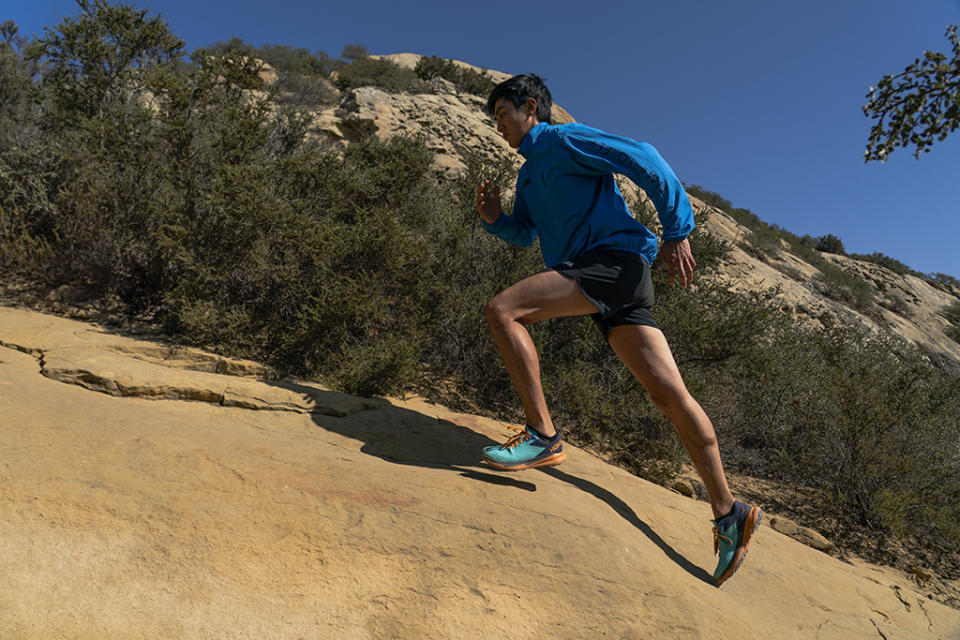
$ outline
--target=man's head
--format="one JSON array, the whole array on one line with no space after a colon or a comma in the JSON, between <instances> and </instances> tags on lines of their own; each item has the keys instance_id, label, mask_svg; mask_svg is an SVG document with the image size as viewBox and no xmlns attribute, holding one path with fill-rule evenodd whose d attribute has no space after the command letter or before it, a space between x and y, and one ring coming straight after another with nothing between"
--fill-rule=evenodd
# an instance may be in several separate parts
<instances>
[{"instance_id":1,"label":"man's head","mask_svg":"<svg viewBox=\"0 0 960 640\"><path fill-rule=\"evenodd\" d=\"M551 94L540 77L532 74L526 74L513 77L497 85L490 94L486 105L488 113L498 121L498 129L512 147L517 148L526 132L539 122L550 123L550 114L552 103Z\"/></svg>"}]
</instances>

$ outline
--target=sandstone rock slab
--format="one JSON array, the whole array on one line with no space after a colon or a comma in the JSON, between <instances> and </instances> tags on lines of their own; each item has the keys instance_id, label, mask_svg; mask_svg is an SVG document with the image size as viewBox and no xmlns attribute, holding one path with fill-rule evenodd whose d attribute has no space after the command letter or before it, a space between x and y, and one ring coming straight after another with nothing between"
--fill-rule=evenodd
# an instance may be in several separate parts
<instances>
[{"instance_id":1,"label":"sandstone rock slab","mask_svg":"<svg viewBox=\"0 0 960 640\"><path fill-rule=\"evenodd\" d=\"M268 367L249 361L219 357L197 349L176 347L112 334L73 320L38 314L24 310L0 307L0 344L39 357L40 373L50 378L112 395L144 398L189 400L250 409L278 410L343 416L378 407L382 402L332 391L319 384L295 380L270 380Z\"/></svg>"},{"instance_id":2,"label":"sandstone rock slab","mask_svg":"<svg viewBox=\"0 0 960 640\"><path fill-rule=\"evenodd\" d=\"M564 466L517 474L499 473L477 464L479 448L505 437L505 425L413 399L395 400L344 416L110 395L41 375L40 362L49 352L66 362L70 351L55 334L59 319L33 318L34 338L21 330L18 349L0 348L0 596L0 637L153 638L215 637L288 638L669 638L955 638L960 630L960 612L927 599L901 573L860 563L846 564L763 526L740 573L719 589L710 582L713 565L708 505L645 482L571 446ZM122 365L106 334L103 370ZM99 330L80 331L90 349ZM0 313L0 327L7 328L10 313Z\"/></svg>"}]
</instances>

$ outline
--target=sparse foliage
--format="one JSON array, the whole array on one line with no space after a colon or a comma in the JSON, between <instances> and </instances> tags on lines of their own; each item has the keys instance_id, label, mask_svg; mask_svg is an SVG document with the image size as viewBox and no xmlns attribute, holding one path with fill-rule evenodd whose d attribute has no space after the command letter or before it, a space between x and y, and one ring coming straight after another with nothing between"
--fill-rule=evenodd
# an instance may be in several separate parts
<instances>
[{"instance_id":1,"label":"sparse foliage","mask_svg":"<svg viewBox=\"0 0 960 640\"><path fill-rule=\"evenodd\" d=\"M357 58L338 69L337 87L342 90L371 85L379 87L389 92L401 92L410 90L419 80L413 70L401 66L388 60L363 56Z\"/></svg>"},{"instance_id":2,"label":"sparse foliage","mask_svg":"<svg viewBox=\"0 0 960 640\"><path fill-rule=\"evenodd\" d=\"M367 47L362 44L348 44L343 47L341 54L341 58L351 61L354 61L368 56L369 54Z\"/></svg>"},{"instance_id":3,"label":"sparse foliage","mask_svg":"<svg viewBox=\"0 0 960 640\"><path fill-rule=\"evenodd\" d=\"M846 254L845 248L841 238L832 234L826 234L826 235L818 237L816 243L816 249L822 252L842 255Z\"/></svg>"},{"instance_id":4,"label":"sparse foliage","mask_svg":"<svg viewBox=\"0 0 960 640\"><path fill-rule=\"evenodd\" d=\"M937 273L928 274L928 279L934 282L947 285L955 288L960 289L960 280L952 275L937 272Z\"/></svg>"},{"instance_id":5,"label":"sparse foliage","mask_svg":"<svg viewBox=\"0 0 960 640\"><path fill-rule=\"evenodd\" d=\"M247 43L240 38L235 37L225 42L217 42L202 48L198 51L208 54L221 55L236 51L259 59L269 64L278 71L306 75L325 75L342 65L344 61L331 58L325 51L318 51L312 54L304 48L266 44L259 48ZM198 56L196 51L194 57Z\"/></svg>"},{"instance_id":6,"label":"sparse foliage","mask_svg":"<svg viewBox=\"0 0 960 640\"><path fill-rule=\"evenodd\" d=\"M953 324L960 327L960 301L955 301L941 312L946 319Z\"/></svg>"},{"instance_id":7,"label":"sparse foliage","mask_svg":"<svg viewBox=\"0 0 960 640\"><path fill-rule=\"evenodd\" d=\"M311 55L306 49L286 46L265 44L261 47L255 47L235 37L225 42L218 42L195 51L192 55L193 59L198 60L208 56L229 56L237 53L260 60L270 65L278 75L275 87L277 101L283 104L306 107L336 103L340 96L328 78L330 72L344 65L344 61L334 59L321 50Z\"/></svg>"},{"instance_id":8,"label":"sparse foliage","mask_svg":"<svg viewBox=\"0 0 960 640\"><path fill-rule=\"evenodd\" d=\"M183 55L183 44L158 17L148 17L148 10L138 10L127 4L112 5L105 0L78 0L81 16L65 18L56 28L45 28L45 35L29 45L27 59L42 59L45 64L43 83L50 91L57 107L56 118L70 118L74 124L83 119L102 118L105 113L136 104L136 100L148 89L148 72L156 67L176 63Z\"/></svg>"},{"instance_id":9,"label":"sparse foliage","mask_svg":"<svg viewBox=\"0 0 960 640\"><path fill-rule=\"evenodd\" d=\"M928 151L935 141L941 141L960 126L960 37L957 25L951 25L946 32L946 37L951 41L952 55L926 51L901 73L885 75L875 87L871 87L866 95L867 103L863 108L865 115L877 121L871 129L864 157L865 161L877 160L884 161L895 148L913 146L915 158Z\"/></svg>"},{"instance_id":10,"label":"sparse foliage","mask_svg":"<svg viewBox=\"0 0 960 640\"><path fill-rule=\"evenodd\" d=\"M429 80L435 77L441 77L451 82L461 90L486 98L494 88L495 83L486 71L478 72L468 68L459 66L451 60L433 56L420 58L415 68L415 72L420 79Z\"/></svg>"},{"instance_id":11,"label":"sparse foliage","mask_svg":"<svg viewBox=\"0 0 960 640\"><path fill-rule=\"evenodd\" d=\"M850 257L863 261L878 264L900 275L912 275L918 277L924 277L923 274L919 273L900 261L880 252L874 252L869 254L850 254Z\"/></svg>"}]
</instances>

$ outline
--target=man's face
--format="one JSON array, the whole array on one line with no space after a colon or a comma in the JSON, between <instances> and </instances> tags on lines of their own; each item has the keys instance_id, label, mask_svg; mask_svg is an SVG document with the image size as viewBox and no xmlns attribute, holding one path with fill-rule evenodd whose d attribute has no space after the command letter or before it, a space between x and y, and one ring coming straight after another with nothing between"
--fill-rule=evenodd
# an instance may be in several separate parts
<instances>
[{"instance_id":1,"label":"man's face","mask_svg":"<svg viewBox=\"0 0 960 640\"><path fill-rule=\"evenodd\" d=\"M507 98L499 98L494 105L494 117L497 122L497 130L513 149L518 148L523 138L529 130L538 123L536 116L536 101L531 97L519 107L514 107L513 103Z\"/></svg>"}]
</instances>

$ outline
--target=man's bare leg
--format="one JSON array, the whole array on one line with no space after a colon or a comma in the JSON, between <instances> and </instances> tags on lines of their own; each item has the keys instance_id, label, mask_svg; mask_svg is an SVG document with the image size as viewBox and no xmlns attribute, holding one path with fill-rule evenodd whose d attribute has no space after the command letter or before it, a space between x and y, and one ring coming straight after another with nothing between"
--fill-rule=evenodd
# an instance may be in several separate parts
<instances>
[{"instance_id":1,"label":"man's bare leg","mask_svg":"<svg viewBox=\"0 0 960 640\"><path fill-rule=\"evenodd\" d=\"M608 335L609 344L647 391L655 404L672 423L706 487L715 518L725 515L732 509L734 500L726 481L720 456L716 433L708 417L686 388L663 333L657 327L626 325L613 328Z\"/></svg>"},{"instance_id":2,"label":"man's bare leg","mask_svg":"<svg viewBox=\"0 0 960 640\"><path fill-rule=\"evenodd\" d=\"M493 336L512 381L519 394L528 425L545 437L553 437L556 432L549 414L542 388L538 355L534 344L525 325L553 317L593 314L598 310L583 296L575 282L554 271L545 271L518 282L494 297L486 306L485 314Z\"/></svg>"}]
</instances>

